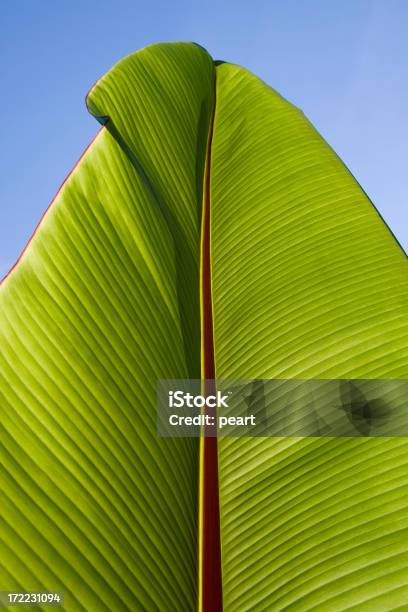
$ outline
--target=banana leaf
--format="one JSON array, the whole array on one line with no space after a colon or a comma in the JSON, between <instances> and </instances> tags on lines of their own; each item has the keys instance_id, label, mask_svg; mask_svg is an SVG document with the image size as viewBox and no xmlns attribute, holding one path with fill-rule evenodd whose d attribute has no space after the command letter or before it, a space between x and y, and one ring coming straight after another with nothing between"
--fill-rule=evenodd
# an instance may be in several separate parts
<instances>
[{"instance_id":1,"label":"banana leaf","mask_svg":"<svg viewBox=\"0 0 408 612\"><path fill-rule=\"evenodd\" d=\"M209 526L218 524L221 539L220 568L215 562L224 610L402 610L408 599L408 446L406 438L225 438L214 441L156 436L156 381L162 379L232 378L243 379L408 379L408 268L405 254L353 176L301 112L255 76L237 65L214 61L204 49L192 43L155 44L123 59L95 84L87 96L87 108L103 127L63 184L21 256L0 287L0 428L0 592L63 592L66 610L211 610L211 585L203 570L203 551L210 540ZM212 517L206 501L211 485L218 495Z\"/></svg>"}]
</instances>

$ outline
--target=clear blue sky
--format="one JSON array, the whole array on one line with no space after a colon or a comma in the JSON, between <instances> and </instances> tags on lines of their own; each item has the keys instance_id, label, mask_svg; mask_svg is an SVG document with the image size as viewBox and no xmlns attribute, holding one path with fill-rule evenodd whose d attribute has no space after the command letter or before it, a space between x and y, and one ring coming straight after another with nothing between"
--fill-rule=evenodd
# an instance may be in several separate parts
<instances>
[{"instance_id":1,"label":"clear blue sky","mask_svg":"<svg viewBox=\"0 0 408 612\"><path fill-rule=\"evenodd\" d=\"M382 214L403 246L408 251L408 39L407 34L408 2L404 0L208 0L95 0L1 0L0 47L2 62L2 81L0 107L2 121L0 203L0 277L9 269L19 254L58 187L98 128L96 121L87 114L84 103L85 94L94 81L123 56L152 42L182 40L193 40L206 47L213 57L241 64L253 71L301 108L349 167Z\"/></svg>"}]
</instances>

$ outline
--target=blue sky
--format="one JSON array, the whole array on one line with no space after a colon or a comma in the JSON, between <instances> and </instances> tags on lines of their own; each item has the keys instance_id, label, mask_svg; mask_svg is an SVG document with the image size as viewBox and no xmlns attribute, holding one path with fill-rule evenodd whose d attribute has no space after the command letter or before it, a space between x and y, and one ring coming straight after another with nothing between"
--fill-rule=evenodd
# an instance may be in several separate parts
<instances>
[{"instance_id":1,"label":"blue sky","mask_svg":"<svg viewBox=\"0 0 408 612\"><path fill-rule=\"evenodd\" d=\"M2 60L2 91L0 109L2 119L0 203L0 278L16 259L64 178L99 128L96 121L86 113L84 97L93 82L123 56L153 41L193 40L206 47L213 57L241 64L254 72L302 109L347 165L371 198L403 246L408 252L408 119L408 38L406 34L408 3L404 0L227 0L199 2L192 0L109 0L3 0L0 30L0 49Z\"/></svg>"}]
</instances>

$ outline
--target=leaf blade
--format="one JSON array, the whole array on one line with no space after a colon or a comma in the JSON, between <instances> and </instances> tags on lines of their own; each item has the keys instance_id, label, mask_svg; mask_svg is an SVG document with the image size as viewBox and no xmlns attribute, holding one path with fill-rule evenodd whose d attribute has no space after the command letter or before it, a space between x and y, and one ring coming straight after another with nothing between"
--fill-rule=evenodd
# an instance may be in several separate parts
<instances>
[{"instance_id":1,"label":"leaf blade","mask_svg":"<svg viewBox=\"0 0 408 612\"><path fill-rule=\"evenodd\" d=\"M164 118L153 96L156 83L144 88L142 98L132 97L132 113L145 128L154 114L157 135L145 143L143 163L137 165L106 125L67 180L18 265L3 284L0 297L4 321L1 330L2 354L0 358L2 410L1 472L4 525L1 535L6 554L1 561L1 587L66 592L66 609L163 609L169 605L186 611L194 607L197 595L198 441L156 438L156 379L192 376L200 360L199 332L186 325L186 308L183 315L182 296L189 296L189 306L199 300L199 244L192 245L191 236L197 235L201 202L198 192L183 185L196 186L203 169L195 159L185 167L186 151L197 146L206 117L201 108L211 109L212 64L203 51L191 45L176 45L149 51L150 71L160 71L165 57L168 74L160 76L161 97L173 97L173 104ZM107 79L110 83L110 99L118 110L145 66L136 53L127 60L125 71L114 68L92 91L93 100L98 99ZM160 130L164 142L169 132L179 134L165 168L177 167L171 176L155 164L161 149ZM171 210L184 251L178 249L163 203ZM163 194L159 202L157 184Z\"/></svg>"},{"instance_id":2,"label":"leaf blade","mask_svg":"<svg viewBox=\"0 0 408 612\"><path fill-rule=\"evenodd\" d=\"M300 112L254 76L238 66L217 65L217 100L212 156L212 268L216 377L228 379L300 378L406 378L408 373L408 290L406 257L350 173ZM386 593L402 593L408 574L402 559L407 547L397 534L408 527L407 504L400 494L407 491L405 440L387 439L223 439L219 440L220 489L224 609L248 609L339 609L365 601L380 606ZM357 585L350 597L345 590L340 559L348 559L350 572L344 582ZM368 558L380 568L376 583L363 576ZM364 510L378 533L373 545L364 532ZM394 574L389 574L386 560L382 560L384 542L395 555ZM399 511L399 527L391 526L387 514ZM385 492L375 476L389 478ZM371 498L384 493L383 507ZM360 457L358 474L353 473L355 457ZM342 513L347 514L349 525L342 523ZM357 512L357 498L363 511Z\"/></svg>"}]
</instances>

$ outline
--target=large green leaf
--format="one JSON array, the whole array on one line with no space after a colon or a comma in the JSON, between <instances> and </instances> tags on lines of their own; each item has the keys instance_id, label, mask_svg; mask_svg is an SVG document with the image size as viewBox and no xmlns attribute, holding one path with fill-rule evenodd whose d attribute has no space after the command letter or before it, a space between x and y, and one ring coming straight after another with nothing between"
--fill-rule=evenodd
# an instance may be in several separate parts
<instances>
[{"instance_id":1,"label":"large green leaf","mask_svg":"<svg viewBox=\"0 0 408 612\"><path fill-rule=\"evenodd\" d=\"M192 610L197 598L198 443L192 439L158 439L156 435L156 379L200 377L199 240L204 154L212 104L213 63L206 53L195 45L157 45L122 61L96 85L89 97L91 107L108 102L103 114L112 114L113 120L107 123L63 186L18 265L1 288L1 391L0 492L2 517L0 567L0 590L65 591L67 610ZM131 158L112 134L111 127L136 135ZM118 83L112 91L111 80Z\"/></svg>"},{"instance_id":2,"label":"large green leaf","mask_svg":"<svg viewBox=\"0 0 408 612\"><path fill-rule=\"evenodd\" d=\"M237 66L223 64L217 67L217 102L212 150L211 183L213 300L216 377L223 378L408 378L408 269L406 257L353 177L300 111L251 74ZM406 439L302 439L224 438L219 441L219 467L224 609L229 610L346 610L388 610L408 602L408 444Z\"/></svg>"},{"instance_id":3,"label":"large green leaf","mask_svg":"<svg viewBox=\"0 0 408 612\"><path fill-rule=\"evenodd\" d=\"M408 378L408 267L404 254L350 173L300 112L246 70L223 62L216 67L208 54L195 44L156 44L124 59L94 85L87 98L88 109L104 126L63 186L21 259L1 287L1 414L0 473L1 517L0 590L65 591L67 610L195 610L198 602L198 523L199 455L197 442L191 439L159 439L156 434L156 379L200 378L200 249L204 169L207 161L211 226L211 275L216 376L223 378ZM405 438L355 439L220 439L219 458L223 598L225 610L383 610L401 608L407 603L408 447ZM208 134L212 131L211 149L206 155Z\"/></svg>"}]
</instances>

